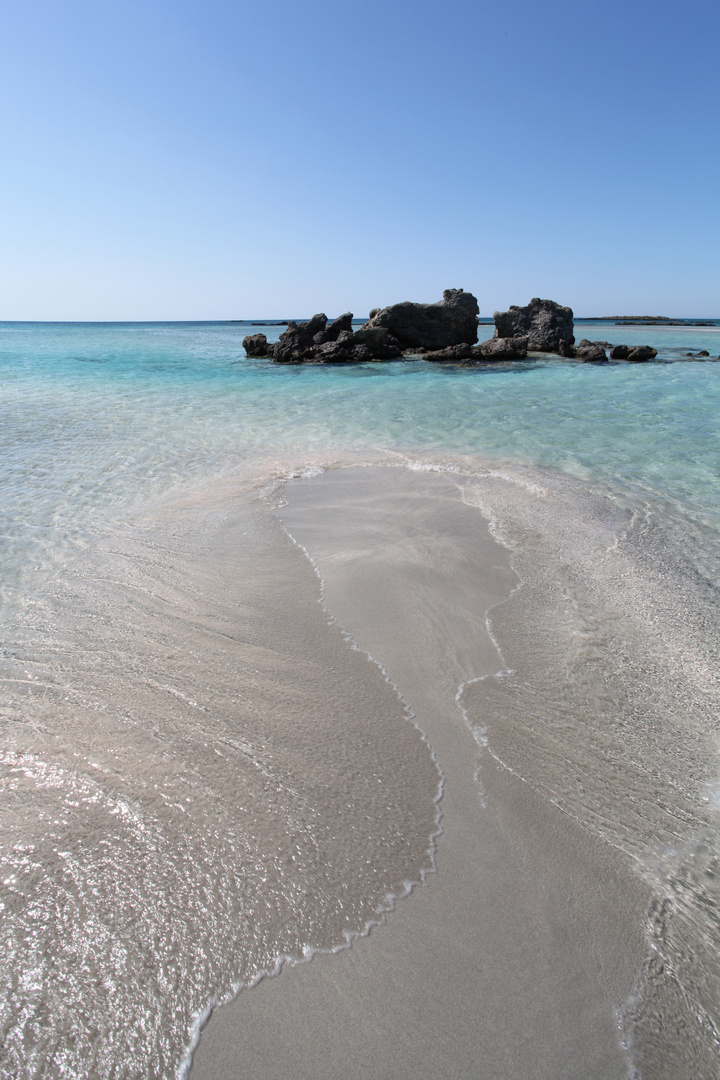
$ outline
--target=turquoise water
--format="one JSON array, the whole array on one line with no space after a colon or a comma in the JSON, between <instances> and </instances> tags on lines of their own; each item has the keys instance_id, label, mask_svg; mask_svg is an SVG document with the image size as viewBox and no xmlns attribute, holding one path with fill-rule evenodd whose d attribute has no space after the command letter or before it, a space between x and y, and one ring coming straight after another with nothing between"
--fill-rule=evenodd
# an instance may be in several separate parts
<instances>
[{"instance_id":1,"label":"turquoise water","mask_svg":"<svg viewBox=\"0 0 720 1080\"><path fill-rule=\"evenodd\" d=\"M645 747L622 750L646 776L668 776L681 793L678 835L703 829L708 852L716 851L716 826L697 812L697 786L716 782L713 716L707 663L701 648L720 577L720 363L686 358L687 351L720 354L720 328L619 327L578 322L575 336L657 347L657 363L591 365L542 356L523 363L463 368L428 364L420 359L348 366L283 366L246 357L241 344L250 324L0 324L0 597L3 622L1 771L6 829L0 839L7 969L13 985L0 1000L0 1072L42 1077L113 1076L176 1076L207 1005L271 968L285 950L303 956L309 941L333 946L351 931L337 921L337 888L324 891L316 875L329 865L373 865L381 898L417 873L406 851L387 859L382 806L377 808L379 847L358 857L349 843L368 829L349 818L340 847L316 859L327 839L306 742L284 752L286 726L295 715L296 677L324 648L341 671L324 623L301 657L292 653L318 607L313 573L295 593L287 583L305 572L278 525L252 516L258 491L273 492L279 480L336 465L370 462L452 470L482 478L481 506L494 499L500 530L546 537L524 580L547 569L536 595L548 595L560 579L578 614L574 624L565 598L544 610L564 613L539 668L560 673L549 681L547 730L572 703L552 696L588 679L583 731L591 727L607 685L585 660L569 675L563 666L576 642L597 637L596 653L613 659L618 700L605 732L636 698L650 699L671 664L651 650L704 606L683 641L698 640L677 665L700 673L683 699L669 675ZM587 790L580 799L563 788L564 764L551 752L545 781L548 796L591 829L599 819L610 841L642 863L650 829L630 837L620 816L612 831ZM590 542L582 564L595 592L572 577L573 552L596 534L585 523L610 517L616 510L634 571L615 580ZM326 740L339 776L363 774L365 759L346 767L347 741L331 734L342 691L323 682L327 662L306 685L309 715L325 697L332 706ZM709 1015L720 1015L712 961L699 949L685 981ZM403 716L374 768L420 775L428 763L412 744L394 761L406 722ZM687 940L715 943L703 878L686 889L693 900ZM625 605L650 614L622 654L612 598L619 588ZM365 879L348 885L357 929L381 909ZM308 882L278 854L283 820L293 843L303 837ZM546 483L546 505L515 505L513 493ZM357 699L386 714L385 683ZM409 779L405 820L393 828L396 838L418 817ZM672 884L680 879L676 861L645 873ZM345 804L342 785L327 801L332 813ZM493 478L509 474L509 493L493 492ZM677 755L674 731L686 723L689 734ZM273 581L281 611L272 609L264 581ZM639 1030L653 1011L631 1006ZM591 747L581 761L591 771L599 765ZM647 653L647 687L635 672ZM257 913L262 895L277 917ZM276 339L283 327L257 327Z\"/></svg>"},{"instance_id":2,"label":"turquoise water","mask_svg":"<svg viewBox=\"0 0 720 1080\"><path fill-rule=\"evenodd\" d=\"M717 422L720 399L720 366L709 362L579 365L553 359L478 369L445 369L418 361L338 367L284 367L246 358L240 342L251 326L224 324L0 324L0 531L6 559L5 590L31 559L52 558L53 546L81 533L85 523L159 495L174 485L230 472L274 459L283 463L332 457L339 448L353 452L399 450L431 455L476 455L552 467L675 504L715 527L720 519L720 439ZM578 324L576 335L655 344L661 359L674 361L685 351L706 349L715 358L720 351L720 329L619 328Z\"/></svg>"}]
</instances>

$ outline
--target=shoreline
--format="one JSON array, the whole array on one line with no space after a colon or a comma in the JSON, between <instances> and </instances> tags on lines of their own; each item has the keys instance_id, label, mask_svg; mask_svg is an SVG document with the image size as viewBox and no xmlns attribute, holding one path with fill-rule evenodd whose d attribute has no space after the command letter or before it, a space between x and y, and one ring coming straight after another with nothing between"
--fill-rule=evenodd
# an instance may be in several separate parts
<instances>
[{"instance_id":1,"label":"shoreline","mask_svg":"<svg viewBox=\"0 0 720 1080\"><path fill-rule=\"evenodd\" d=\"M459 478L374 469L341 471L290 483L280 516L289 532L310 554L324 583L324 605L355 643L384 667L429 740L445 779L435 872L365 937L337 955L321 955L261 983L215 1013L202 1034L189 1076L197 1080L251 1075L270 1080L292 1075L305 1078L414 1076L497 1077L576 1077L579 1060L586 1076L625 1078L630 1067L619 1042L618 1017L644 956L643 921L650 893L620 853L583 829L480 747L455 698L467 683L477 691L504 666L485 622L488 609L505 602L517 584L508 551L492 538L480 512L465 501Z\"/></svg>"}]
</instances>

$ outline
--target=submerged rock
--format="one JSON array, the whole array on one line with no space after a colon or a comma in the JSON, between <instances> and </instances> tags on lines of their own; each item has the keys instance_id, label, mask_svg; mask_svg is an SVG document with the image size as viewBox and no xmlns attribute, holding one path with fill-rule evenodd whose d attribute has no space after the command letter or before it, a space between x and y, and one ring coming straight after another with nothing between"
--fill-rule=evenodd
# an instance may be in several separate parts
<instances>
[{"instance_id":1,"label":"submerged rock","mask_svg":"<svg viewBox=\"0 0 720 1080\"><path fill-rule=\"evenodd\" d=\"M467 343L462 343L457 345L449 346L441 350L436 350L426 351L421 354L423 359L432 362L459 362L470 359L473 355L475 347Z\"/></svg>"},{"instance_id":2,"label":"submerged rock","mask_svg":"<svg viewBox=\"0 0 720 1080\"><path fill-rule=\"evenodd\" d=\"M511 306L508 311L494 313L495 338L511 338L517 336L526 336L528 340L528 350L533 351L559 353L563 355L562 348L574 345L573 312L571 308L564 307L551 300L533 298L526 307Z\"/></svg>"},{"instance_id":3,"label":"submerged rock","mask_svg":"<svg viewBox=\"0 0 720 1080\"><path fill-rule=\"evenodd\" d=\"M368 323L361 329L384 329L394 338L402 350L416 350L439 351L455 345L474 344L477 340L477 330L479 309L476 297L459 289L444 290L442 301L432 304L404 302L371 311Z\"/></svg>"},{"instance_id":4,"label":"submerged rock","mask_svg":"<svg viewBox=\"0 0 720 1080\"><path fill-rule=\"evenodd\" d=\"M489 361L505 361L526 359L528 350L528 336L514 336L509 338L493 338L482 342L473 349L473 359Z\"/></svg>"},{"instance_id":5,"label":"submerged rock","mask_svg":"<svg viewBox=\"0 0 720 1080\"><path fill-rule=\"evenodd\" d=\"M631 362L644 362L653 359L657 356L657 349L656 349L646 345L635 347L629 350L627 360Z\"/></svg>"},{"instance_id":6,"label":"submerged rock","mask_svg":"<svg viewBox=\"0 0 720 1080\"><path fill-rule=\"evenodd\" d=\"M587 339L582 339L577 346L572 347L576 358L581 361L588 362L606 362L608 358L602 343L598 342L592 342Z\"/></svg>"}]
</instances>

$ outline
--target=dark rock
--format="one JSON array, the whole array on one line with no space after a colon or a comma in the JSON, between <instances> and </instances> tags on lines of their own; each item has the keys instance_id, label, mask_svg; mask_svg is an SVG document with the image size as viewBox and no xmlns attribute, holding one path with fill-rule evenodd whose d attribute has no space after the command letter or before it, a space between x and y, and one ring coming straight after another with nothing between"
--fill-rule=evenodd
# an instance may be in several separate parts
<instances>
[{"instance_id":1,"label":"dark rock","mask_svg":"<svg viewBox=\"0 0 720 1080\"><path fill-rule=\"evenodd\" d=\"M697 355L700 357L709 357L710 353L706 350L701 350Z\"/></svg>"},{"instance_id":2,"label":"dark rock","mask_svg":"<svg viewBox=\"0 0 720 1080\"><path fill-rule=\"evenodd\" d=\"M587 341L581 341L579 345L575 346L575 358L580 361L587 362L602 362L607 361L607 356L604 348L599 344Z\"/></svg>"},{"instance_id":3,"label":"dark rock","mask_svg":"<svg viewBox=\"0 0 720 1080\"><path fill-rule=\"evenodd\" d=\"M620 344L613 347L610 353L610 358L617 360L627 360L630 350L627 345Z\"/></svg>"},{"instance_id":4,"label":"dark rock","mask_svg":"<svg viewBox=\"0 0 720 1080\"><path fill-rule=\"evenodd\" d=\"M469 359L473 356L474 347L467 343L462 343L457 345L449 346L442 350L426 351L421 354L424 360L432 362L457 362Z\"/></svg>"},{"instance_id":5,"label":"dark rock","mask_svg":"<svg viewBox=\"0 0 720 1080\"><path fill-rule=\"evenodd\" d=\"M574 344L572 309L560 305L550 300L533 298L526 307L512 305L508 311L494 313L495 338L511 338L515 336L527 336L529 351L561 353L561 347Z\"/></svg>"},{"instance_id":6,"label":"dark rock","mask_svg":"<svg viewBox=\"0 0 720 1080\"><path fill-rule=\"evenodd\" d=\"M352 326L353 312L348 312L333 320L327 327L328 340L338 340L339 334L347 332L352 333Z\"/></svg>"},{"instance_id":7,"label":"dark rock","mask_svg":"<svg viewBox=\"0 0 720 1080\"><path fill-rule=\"evenodd\" d=\"M472 359L488 361L507 361L525 359L528 351L528 336L515 336L508 338L494 338L481 342L472 349Z\"/></svg>"},{"instance_id":8,"label":"dark rock","mask_svg":"<svg viewBox=\"0 0 720 1080\"><path fill-rule=\"evenodd\" d=\"M248 357L262 357L267 355L267 339L265 334L261 333L252 335L248 335L243 339L242 344Z\"/></svg>"},{"instance_id":9,"label":"dark rock","mask_svg":"<svg viewBox=\"0 0 720 1080\"><path fill-rule=\"evenodd\" d=\"M321 313L313 316L308 322L302 323L289 322L287 329L280 337L273 350L273 358L276 362L287 363L298 363L313 357L313 348L316 344L314 340L316 335L322 335L325 331L327 323L327 316Z\"/></svg>"},{"instance_id":10,"label":"dark rock","mask_svg":"<svg viewBox=\"0 0 720 1080\"><path fill-rule=\"evenodd\" d=\"M315 350L312 362L319 363L332 363L363 362L375 359L372 351L366 344L353 344L353 335L348 335L348 339L340 341L326 343Z\"/></svg>"},{"instance_id":11,"label":"dark rock","mask_svg":"<svg viewBox=\"0 0 720 1080\"><path fill-rule=\"evenodd\" d=\"M657 350L649 346L638 346L629 350L627 360L631 362L644 362L653 359L657 356Z\"/></svg>"},{"instance_id":12,"label":"dark rock","mask_svg":"<svg viewBox=\"0 0 720 1080\"><path fill-rule=\"evenodd\" d=\"M395 339L402 350L413 350L421 347L427 350L442 350L448 347L465 343L474 344L477 340L477 319L479 311L477 300L471 293L466 293L461 289L444 290L442 301L432 304L405 302L381 309L372 309L368 321L359 333L366 329L384 329Z\"/></svg>"},{"instance_id":13,"label":"dark rock","mask_svg":"<svg viewBox=\"0 0 720 1080\"><path fill-rule=\"evenodd\" d=\"M352 335L352 345L363 345L369 348L373 359L392 359L400 357L402 353L398 340L385 328L373 325L369 321Z\"/></svg>"}]
</instances>

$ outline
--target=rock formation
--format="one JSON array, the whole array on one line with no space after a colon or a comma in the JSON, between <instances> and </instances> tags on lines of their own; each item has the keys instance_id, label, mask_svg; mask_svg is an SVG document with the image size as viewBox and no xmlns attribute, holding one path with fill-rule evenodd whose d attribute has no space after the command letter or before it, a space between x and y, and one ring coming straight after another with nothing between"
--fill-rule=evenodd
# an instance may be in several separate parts
<instances>
[{"instance_id":1,"label":"rock formation","mask_svg":"<svg viewBox=\"0 0 720 1080\"><path fill-rule=\"evenodd\" d=\"M608 342L583 339L575 346L572 310L549 300L533 298L526 307L511 306L507 312L495 312L495 337L477 344L479 304L474 296L459 289L444 290L442 301L432 304L405 302L371 311L368 321L353 333L353 315L349 311L329 323L324 313L315 314L308 322L280 324L288 326L276 343L268 343L264 333L247 335L242 342L248 356L270 358L279 363L341 363L397 359L404 353L420 353L427 361L466 364L522 360L531 352L547 352L586 362L605 362L610 348L610 359L643 362L656 358L657 350L649 346L612 345Z\"/></svg>"},{"instance_id":2,"label":"rock formation","mask_svg":"<svg viewBox=\"0 0 720 1080\"><path fill-rule=\"evenodd\" d=\"M517 336L526 336L528 340L528 350L565 354L563 350L573 345L574 341L572 309L560 305L550 300L533 298L526 307L511 306L507 312L496 312L494 316L495 338L511 338Z\"/></svg>"},{"instance_id":3,"label":"rock formation","mask_svg":"<svg viewBox=\"0 0 720 1080\"><path fill-rule=\"evenodd\" d=\"M419 350L438 351L451 346L477 343L477 320L479 309L476 297L459 289L444 290L442 301L432 304L404 302L371 311L368 322L363 329L384 329L398 342L402 350Z\"/></svg>"},{"instance_id":4,"label":"rock formation","mask_svg":"<svg viewBox=\"0 0 720 1080\"><path fill-rule=\"evenodd\" d=\"M321 312L305 323L290 322L276 343L269 345L264 334L248 335L242 342L249 356L267 356L279 363L331 363L394 359L400 357L403 351L440 349L463 344L468 351L477 340L478 302L472 294L453 289L444 292L442 301L434 304L403 303L382 309L374 309L367 323L352 333L352 313L346 313L328 324L326 315Z\"/></svg>"},{"instance_id":5,"label":"rock formation","mask_svg":"<svg viewBox=\"0 0 720 1080\"><path fill-rule=\"evenodd\" d=\"M242 342L243 347L249 357L263 357L267 355L267 339L265 334L258 333L253 335L247 335Z\"/></svg>"}]
</instances>

